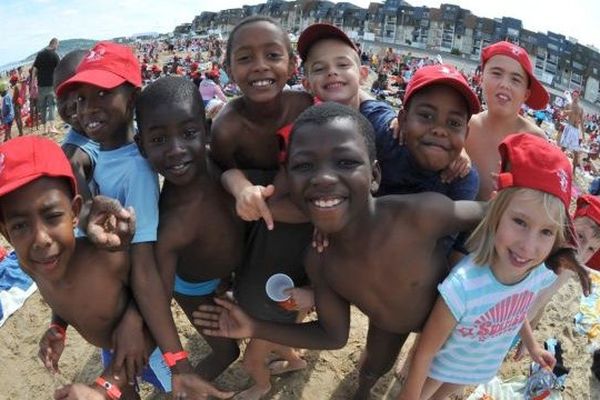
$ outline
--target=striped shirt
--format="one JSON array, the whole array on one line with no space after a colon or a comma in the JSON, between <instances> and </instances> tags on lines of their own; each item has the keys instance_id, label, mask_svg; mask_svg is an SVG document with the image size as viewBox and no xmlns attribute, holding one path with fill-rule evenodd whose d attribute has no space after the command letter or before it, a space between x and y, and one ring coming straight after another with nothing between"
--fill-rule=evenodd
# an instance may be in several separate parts
<instances>
[{"instance_id":1,"label":"striped shirt","mask_svg":"<svg viewBox=\"0 0 600 400\"><path fill-rule=\"evenodd\" d=\"M519 332L536 295L544 288L552 284L556 278L555 274L542 264L532 270L524 280L512 285L505 285L497 281L489 266L479 266L474 264L471 257L466 257L438 287L439 292L457 322L455 329L432 361L429 374L431 378L444 382L459 384L473 384L486 383L495 376L515 337Z\"/></svg>"}]
</instances>

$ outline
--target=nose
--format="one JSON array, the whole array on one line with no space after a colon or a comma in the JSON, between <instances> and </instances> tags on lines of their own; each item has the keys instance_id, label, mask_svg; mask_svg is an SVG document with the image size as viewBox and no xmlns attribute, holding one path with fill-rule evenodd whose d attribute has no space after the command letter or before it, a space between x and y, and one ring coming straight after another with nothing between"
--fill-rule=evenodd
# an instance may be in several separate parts
<instances>
[{"instance_id":1,"label":"nose","mask_svg":"<svg viewBox=\"0 0 600 400\"><path fill-rule=\"evenodd\" d=\"M176 137L171 140L170 145L167 152L167 157L171 157L170 158L179 156L185 152L185 148L184 147L183 142L180 138Z\"/></svg>"},{"instance_id":2,"label":"nose","mask_svg":"<svg viewBox=\"0 0 600 400\"><path fill-rule=\"evenodd\" d=\"M37 223L34 228L35 230L34 244L33 245L34 249L44 249L48 247L52 244L52 239L49 233L44 224L40 223Z\"/></svg>"},{"instance_id":3,"label":"nose","mask_svg":"<svg viewBox=\"0 0 600 400\"><path fill-rule=\"evenodd\" d=\"M255 58L254 66L253 64L253 70L256 71L260 71L268 69L268 67L265 56L259 55Z\"/></svg>"},{"instance_id":4,"label":"nose","mask_svg":"<svg viewBox=\"0 0 600 400\"><path fill-rule=\"evenodd\" d=\"M439 121L435 121L431 131L436 136L444 137L448 136L448 133L447 126L443 123Z\"/></svg>"},{"instance_id":5,"label":"nose","mask_svg":"<svg viewBox=\"0 0 600 400\"><path fill-rule=\"evenodd\" d=\"M311 185L318 187L326 187L331 186L337 183L338 179L336 174L328 167L321 167L316 171L314 175L311 179Z\"/></svg>"}]
</instances>

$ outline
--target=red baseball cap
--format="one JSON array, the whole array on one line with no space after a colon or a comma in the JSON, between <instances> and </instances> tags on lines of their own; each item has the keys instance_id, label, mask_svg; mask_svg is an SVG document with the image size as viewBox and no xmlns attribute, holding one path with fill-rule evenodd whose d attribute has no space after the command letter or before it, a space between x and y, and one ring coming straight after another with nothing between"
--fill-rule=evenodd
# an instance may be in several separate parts
<instances>
[{"instance_id":1,"label":"red baseball cap","mask_svg":"<svg viewBox=\"0 0 600 400\"><path fill-rule=\"evenodd\" d=\"M510 187L523 187L542 191L558 197L564 204L568 223L567 230L567 237L571 245L577 246L577 240L574 231L572 220L569 214L569 209L571 198L572 174L572 167L567 157L557 146L538 136L528 133L514 133L505 138L499 146L499 150L501 157L501 166L498 178L498 189L501 190Z\"/></svg>"},{"instance_id":2,"label":"red baseball cap","mask_svg":"<svg viewBox=\"0 0 600 400\"><path fill-rule=\"evenodd\" d=\"M465 99L469 107L469 115L475 114L480 111L480 103L477 96L473 91L462 74L452 66L443 64L420 67L414 74L407 85L402 105L406 106L414 94L424 88L433 85L448 85L459 91Z\"/></svg>"},{"instance_id":3,"label":"red baseball cap","mask_svg":"<svg viewBox=\"0 0 600 400\"><path fill-rule=\"evenodd\" d=\"M583 217L587 217L593 220L595 223L600 224L600 197L587 194L580 196L577 200L577 207L575 213L574 218Z\"/></svg>"},{"instance_id":4,"label":"red baseball cap","mask_svg":"<svg viewBox=\"0 0 600 400\"><path fill-rule=\"evenodd\" d=\"M138 61L133 52L129 47L106 41L103 41L96 44L83 59L77 68L75 75L57 87L56 93L59 97L67 88L80 83L90 84L96 86L106 89L111 89L127 82L138 88L142 87L141 69Z\"/></svg>"},{"instance_id":5,"label":"red baseball cap","mask_svg":"<svg viewBox=\"0 0 600 400\"><path fill-rule=\"evenodd\" d=\"M77 185L70 163L61 148L52 140L37 136L31 135L12 139L0 145L0 196L3 196L43 176L65 178L69 181L74 194L77 193Z\"/></svg>"},{"instance_id":6,"label":"red baseball cap","mask_svg":"<svg viewBox=\"0 0 600 400\"><path fill-rule=\"evenodd\" d=\"M339 39L347 44L358 53L358 49L351 39L341 30L334 25L322 23L315 23L304 29L299 38L297 44L298 53L302 61L306 61L310 49L317 41L324 39Z\"/></svg>"},{"instance_id":7,"label":"red baseball cap","mask_svg":"<svg viewBox=\"0 0 600 400\"><path fill-rule=\"evenodd\" d=\"M482 65L485 66L486 62L492 57L498 55L504 55L514 59L518 62L528 75L529 79L529 83L530 95L524 103L532 108L537 110L545 108L549 100L549 96L547 91L534 75L531 61L526 50L521 47L506 41L500 41L484 48L481 53Z\"/></svg>"}]
</instances>

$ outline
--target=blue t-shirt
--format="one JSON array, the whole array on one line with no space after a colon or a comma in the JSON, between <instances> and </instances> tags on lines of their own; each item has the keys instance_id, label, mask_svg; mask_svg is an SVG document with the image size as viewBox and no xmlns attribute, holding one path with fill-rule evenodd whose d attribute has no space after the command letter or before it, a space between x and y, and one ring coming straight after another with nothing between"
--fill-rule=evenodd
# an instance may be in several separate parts
<instances>
[{"instance_id":1,"label":"blue t-shirt","mask_svg":"<svg viewBox=\"0 0 600 400\"><path fill-rule=\"evenodd\" d=\"M475 199L479 189L479 177L475 168L471 168L470 172L463 178L458 178L449 183L443 183L439 172L424 170L417 165L406 146L399 144L398 140L393 138L389 126L391 122L396 117L396 113L386 102L371 100L361 102L360 111L371 123L375 129L377 157L381 167L382 175L378 196L393 194L411 194L430 191L443 194L455 201L460 200L471 200Z\"/></svg>"},{"instance_id":2,"label":"blue t-shirt","mask_svg":"<svg viewBox=\"0 0 600 400\"><path fill-rule=\"evenodd\" d=\"M94 180L98 186L100 194L119 200L123 207L133 206L136 216L136 232L131 243L153 242L157 239L159 189L158 176L152 169L149 163L141 155L136 144L132 143L114 150L99 151L97 164L94 170Z\"/></svg>"},{"instance_id":3,"label":"blue t-shirt","mask_svg":"<svg viewBox=\"0 0 600 400\"><path fill-rule=\"evenodd\" d=\"M92 171L94 171L97 163L100 150L99 144L91 139L79 133L71 127L67 133L63 140L62 145L72 145L80 148L83 152L87 154L90 159ZM98 194L97 188L91 176L87 183L92 196Z\"/></svg>"},{"instance_id":4,"label":"blue t-shirt","mask_svg":"<svg viewBox=\"0 0 600 400\"><path fill-rule=\"evenodd\" d=\"M472 257L467 256L451 271L449 276L438 286L439 293L457 322L456 326L431 363L429 376L443 382L472 385L487 382L495 376L515 337L521 328L530 308L539 292L553 283L557 276L542 264L536 267L520 282L510 285L504 285L497 280L489 266L480 266L473 263Z\"/></svg>"}]
</instances>

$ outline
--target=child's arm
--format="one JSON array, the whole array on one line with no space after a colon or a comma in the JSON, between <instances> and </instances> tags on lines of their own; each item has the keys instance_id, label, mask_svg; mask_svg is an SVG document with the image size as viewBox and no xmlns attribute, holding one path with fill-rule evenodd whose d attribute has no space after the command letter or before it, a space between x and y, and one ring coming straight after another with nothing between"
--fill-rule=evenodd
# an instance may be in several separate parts
<instances>
[{"instance_id":1,"label":"child's arm","mask_svg":"<svg viewBox=\"0 0 600 400\"><path fill-rule=\"evenodd\" d=\"M422 333L419 338L416 350L410 366L406 383L403 386L400 394L397 400L412 400L420 398L423 386L427 378L430 366L433 359L436 354L446 341L456 326L457 322L442 297L439 296L427 320Z\"/></svg>"},{"instance_id":2,"label":"child's arm","mask_svg":"<svg viewBox=\"0 0 600 400\"><path fill-rule=\"evenodd\" d=\"M519 333L522 340L528 351L533 361L537 362L541 368L546 368L553 369L555 364L556 364L556 360L552 354L546 350L543 349L536 341L532 333L531 327L529 322L526 318L524 323Z\"/></svg>"},{"instance_id":3,"label":"child's arm","mask_svg":"<svg viewBox=\"0 0 600 400\"><path fill-rule=\"evenodd\" d=\"M170 302L165 292L165 288L160 278L156 264L154 253L154 245L151 241L132 244L131 249L131 263L132 267L131 278L133 291L135 299L153 337L159 347L163 353L176 353L182 351L182 348L170 308ZM188 360L184 360L184 367L190 368Z\"/></svg>"},{"instance_id":4,"label":"child's arm","mask_svg":"<svg viewBox=\"0 0 600 400\"><path fill-rule=\"evenodd\" d=\"M253 337L275 342L287 346L310 349L335 349L343 347L347 341L349 332L350 314L350 304L344 299L332 290L322 278L316 264L317 257L315 252L310 252L306 269L313 286L318 320L297 324L289 324L261 321L251 318L238 306L226 300L215 298L216 306L203 305L193 313L195 325L203 328L202 332L207 335L234 338L240 338Z\"/></svg>"},{"instance_id":5,"label":"child's arm","mask_svg":"<svg viewBox=\"0 0 600 400\"><path fill-rule=\"evenodd\" d=\"M419 200L415 202L418 211L415 215L417 225L426 233L439 237L458 232L468 231L476 227L483 217L487 208L487 202L465 201L453 201L443 195L435 193L424 193L416 195Z\"/></svg>"},{"instance_id":6,"label":"child's arm","mask_svg":"<svg viewBox=\"0 0 600 400\"><path fill-rule=\"evenodd\" d=\"M65 346L66 336L66 330L69 324L53 312L51 322L48 328L40 340L38 356L48 370L53 373L59 373L58 363Z\"/></svg>"}]
</instances>

